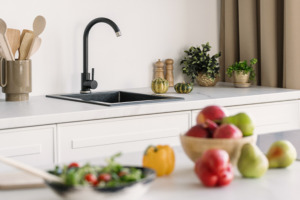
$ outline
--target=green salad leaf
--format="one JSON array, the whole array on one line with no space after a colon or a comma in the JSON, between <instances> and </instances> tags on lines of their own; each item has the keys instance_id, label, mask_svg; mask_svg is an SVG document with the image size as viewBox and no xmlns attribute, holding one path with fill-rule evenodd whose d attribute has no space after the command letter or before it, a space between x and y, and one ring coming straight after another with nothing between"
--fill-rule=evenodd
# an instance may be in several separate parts
<instances>
[{"instance_id":1,"label":"green salad leaf","mask_svg":"<svg viewBox=\"0 0 300 200\"><path fill-rule=\"evenodd\" d=\"M60 177L63 179L65 184L69 186L79 186L90 185L101 188L108 187L116 187L124 185L140 180L144 177L142 170L134 167L125 167L115 161L116 158L121 156L121 152L112 156L106 160L107 164L106 166L93 166L88 163L80 167L76 162L78 166L74 167L71 163L69 166L66 165L61 168L57 165L54 170L49 172Z\"/></svg>"}]
</instances>

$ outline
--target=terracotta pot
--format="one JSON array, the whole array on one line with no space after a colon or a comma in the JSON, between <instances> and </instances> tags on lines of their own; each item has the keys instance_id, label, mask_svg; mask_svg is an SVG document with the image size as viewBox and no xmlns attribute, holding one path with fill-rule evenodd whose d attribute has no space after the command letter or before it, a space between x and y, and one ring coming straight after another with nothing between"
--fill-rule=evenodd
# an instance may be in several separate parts
<instances>
[{"instance_id":1,"label":"terracotta pot","mask_svg":"<svg viewBox=\"0 0 300 200\"><path fill-rule=\"evenodd\" d=\"M246 73L248 74L243 74L243 72L241 71L234 71L233 74L234 82L237 83L248 83L249 81L250 72Z\"/></svg>"},{"instance_id":2,"label":"terracotta pot","mask_svg":"<svg viewBox=\"0 0 300 200\"><path fill-rule=\"evenodd\" d=\"M196 79L196 82L201 86L209 87L211 86L215 86L218 81L218 78L212 78L208 77L205 73L199 73Z\"/></svg>"}]
</instances>

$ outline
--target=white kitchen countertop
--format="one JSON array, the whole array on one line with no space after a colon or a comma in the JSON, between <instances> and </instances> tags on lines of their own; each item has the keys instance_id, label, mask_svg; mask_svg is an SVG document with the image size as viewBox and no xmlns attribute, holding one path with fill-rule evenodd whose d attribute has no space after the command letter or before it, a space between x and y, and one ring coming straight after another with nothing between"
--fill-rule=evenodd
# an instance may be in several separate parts
<instances>
[{"instance_id":1,"label":"white kitchen countertop","mask_svg":"<svg viewBox=\"0 0 300 200\"><path fill-rule=\"evenodd\" d=\"M283 89L279 88L264 87L234 88L232 83L220 83L214 87L203 87L195 86L191 94L177 94L172 87L165 95L181 97L186 99L182 101L178 101L159 103L151 103L132 105L111 107L77 102L48 98L44 96L36 96L30 97L29 101L19 102L7 102L3 99L0 99L0 129L42 125L60 123L79 121L110 118L160 113L182 111L187 110L200 109L208 105L216 104L223 106L231 106L270 102L274 102L290 100L295 100L300 98L300 90ZM150 88L139 88L137 89L130 89L125 91L138 92L148 94L153 94Z\"/></svg>"},{"instance_id":2,"label":"white kitchen countertop","mask_svg":"<svg viewBox=\"0 0 300 200\"><path fill-rule=\"evenodd\" d=\"M147 193L143 196L142 200L183 200L185 199L194 200L202 199L217 200L277 200L287 199L288 200L299 200L300 170L300 162L298 161L294 162L291 166L285 169L276 169L268 170L264 176L258 179L246 179L241 177L236 168L235 169L235 175L234 179L230 185L224 187L212 188L206 188L200 183L193 171L194 164L186 157L181 148L176 148L175 154L176 156L176 166L174 171L170 176L158 178L154 181ZM60 199L48 188L41 188L39 189L28 189L20 190L0 191L0 200L56 200ZM118 161L123 164L141 165L142 153L133 153L124 155Z\"/></svg>"}]
</instances>

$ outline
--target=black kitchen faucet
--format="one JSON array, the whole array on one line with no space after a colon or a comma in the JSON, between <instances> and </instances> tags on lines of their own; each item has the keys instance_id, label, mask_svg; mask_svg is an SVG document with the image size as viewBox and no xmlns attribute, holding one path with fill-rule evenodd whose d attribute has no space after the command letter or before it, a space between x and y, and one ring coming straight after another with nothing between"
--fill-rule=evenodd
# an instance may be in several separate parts
<instances>
[{"instance_id":1,"label":"black kitchen faucet","mask_svg":"<svg viewBox=\"0 0 300 200\"><path fill-rule=\"evenodd\" d=\"M96 89L98 85L97 81L94 80L94 68L92 68L92 79L90 79L90 73L88 73L88 38L90 30L96 23L101 23L101 22L109 24L114 30L118 38L121 34L119 27L111 20L110 19L101 17L102 18L97 18L93 20L89 23L85 29L83 39L83 72L81 75L81 89L80 93L91 93L90 89Z\"/></svg>"}]
</instances>

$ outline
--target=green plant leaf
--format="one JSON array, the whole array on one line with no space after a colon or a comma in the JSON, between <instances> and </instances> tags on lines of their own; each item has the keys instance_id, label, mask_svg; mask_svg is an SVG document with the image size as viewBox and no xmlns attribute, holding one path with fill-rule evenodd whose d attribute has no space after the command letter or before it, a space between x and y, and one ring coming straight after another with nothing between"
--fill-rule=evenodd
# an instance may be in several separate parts
<instances>
[{"instance_id":1,"label":"green plant leaf","mask_svg":"<svg viewBox=\"0 0 300 200\"><path fill-rule=\"evenodd\" d=\"M232 76L234 71L241 72L244 74L246 74L250 72L250 76L249 79L252 80L255 78L255 71L252 65L257 63L257 59L254 58L250 60L250 65L248 65L248 61L245 60L243 61L236 62L232 65L227 68L226 73L230 78Z\"/></svg>"},{"instance_id":2,"label":"green plant leaf","mask_svg":"<svg viewBox=\"0 0 300 200\"><path fill-rule=\"evenodd\" d=\"M206 73L209 77L214 78L218 75L219 71L219 64L217 60L221 55L221 52L218 53L212 56L208 53L210 51L211 47L208 42L206 44L202 44L201 47L195 47L193 46L188 49L190 50L185 50L186 55L183 60L180 61L180 65L184 65L184 67L182 67L182 72L192 79L191 80L192 84L193 83L199 72L204 73Z\"/></svg>"}]
</instances>

